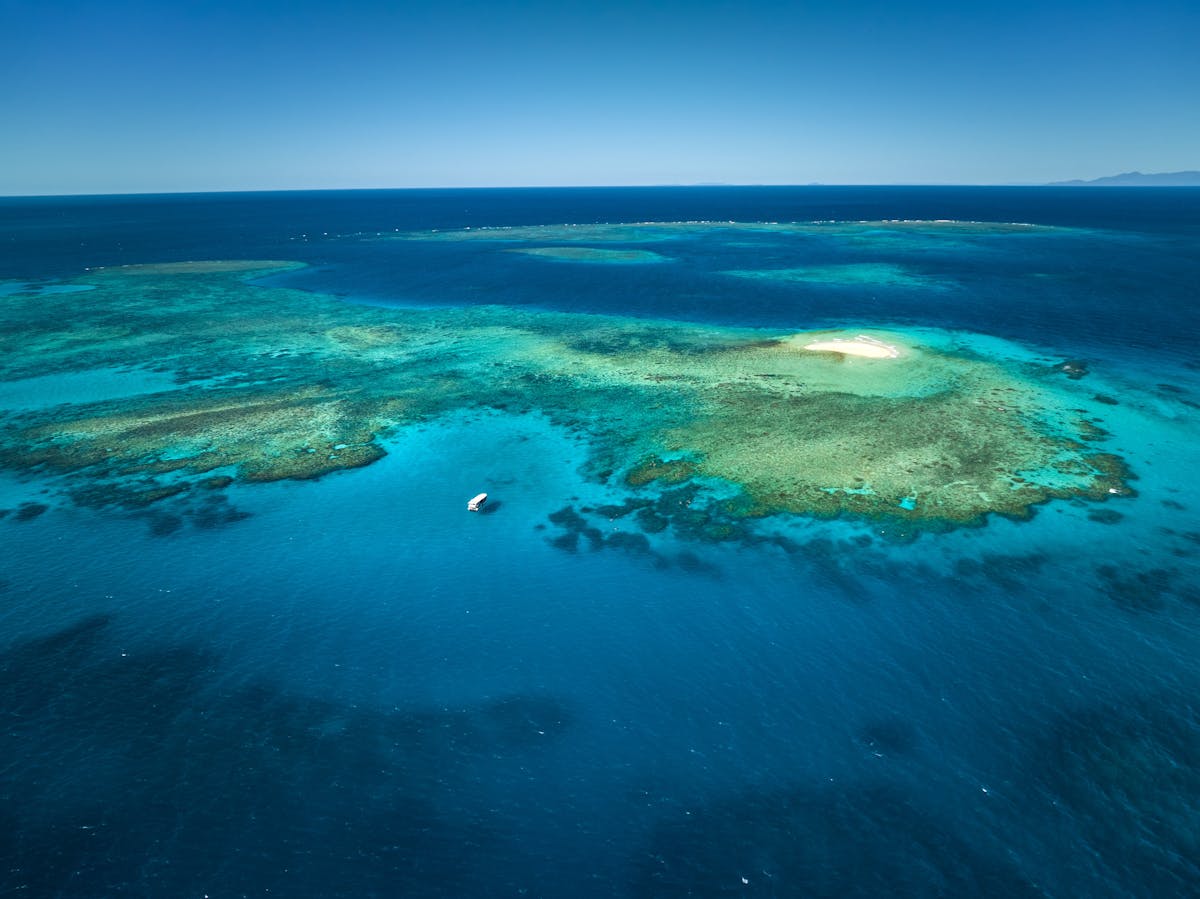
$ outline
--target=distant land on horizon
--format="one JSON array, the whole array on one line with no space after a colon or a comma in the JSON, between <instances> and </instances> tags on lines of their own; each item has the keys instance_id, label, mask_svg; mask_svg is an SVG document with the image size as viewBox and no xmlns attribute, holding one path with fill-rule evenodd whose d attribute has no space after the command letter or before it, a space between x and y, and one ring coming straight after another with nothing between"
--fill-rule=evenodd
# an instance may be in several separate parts
<instances>
[{"instance_id":1,"label":"distant land on horizon","mask_svg":"<svg viewBox=\"0 0 1200 899\"><path fill-rule=\"evenodd\" d=\"M1089 180L1074 180L1051 182L1048 186L1200 186L1200 171L1188 170L1170 173L1144 173L1135 171Z\"/></svg>"}]
</instances>

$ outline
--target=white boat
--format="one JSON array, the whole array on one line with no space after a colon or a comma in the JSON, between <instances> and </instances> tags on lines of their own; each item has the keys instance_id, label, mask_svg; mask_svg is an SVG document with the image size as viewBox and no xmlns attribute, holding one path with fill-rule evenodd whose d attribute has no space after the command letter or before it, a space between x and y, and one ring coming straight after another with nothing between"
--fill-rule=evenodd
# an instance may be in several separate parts
<instances>
[{"instance_id":1,"label":"white boat","mask_svg":"<svg viewBox=\"0 0 1200 899\"><path fill-rule=\"evenodd\" d=\"M468 511L479 511L482 506L487 500L487 493L480 493L468 501L467 507Z\"/></svg>"}]
</instances>

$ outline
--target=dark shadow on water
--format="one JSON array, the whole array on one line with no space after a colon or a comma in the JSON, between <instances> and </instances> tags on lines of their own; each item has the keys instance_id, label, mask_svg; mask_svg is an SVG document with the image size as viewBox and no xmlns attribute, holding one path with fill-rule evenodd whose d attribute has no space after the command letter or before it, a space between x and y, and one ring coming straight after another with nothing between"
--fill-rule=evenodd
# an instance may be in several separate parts
<instances>
[{"instance_id":1,"label":"dark shadow on water","mask_svg":"<svg viewBox=\"0 0 1200 899\"><path fill-rule=\"evenodd\" d=\"M147 517L152 535L158 537L166 537L180 530L183 524L183 519L178 515L166 513L155 513Z\"/></svg>"},{"instance_id":2,"label":"dark shadow on water","mask_svg":"<svg viewBox=\"0 0 1200 899\"><path fill-rule=\"evenodd\" d=\"M37 519L49 509L47 505L36 502L24 502L18 506L13 515L13 519L18 522L27 522ZM9 510L5 510L6 514Z\"/></svg>"},{"instance_id":3,"label":"dark shadow on water","mask_svg":"<svg viewBox=\"0 0 1200 899\"><path fill-rule=\"evenodd\" d=\"M251 515L232 506L223 494L213 494L190 511L190 519L197 528L212 530L228 526L247 519Z\"/></svg>"},{"instance_id":4,"label":"dark shadow on water","mask_svg":"<svg viewBox=\"0 0 1200 899\"><path fill-rule=\"evenodd\" d=\"M918 747L919 735L915 726L906 719L898 717L890 717L871 722L863 727L857 734L858 741L867 750L877 755L892 757L909 755Z\"/></svg>"},{"instance_id":5,"label":"dark shadow on water","mask_svg":"<svg viewBox=\"0 0 1200 899\"><path fill-rule=\"evenodd\" d=\"M0 708L8 715L24 717L42 710L53 699L64 694L76 677L75 671L94 651L110 621L108 615L93 615L50 635L19 644L0 655Z\"/></svg>"},{"instance_id":6,"label":"dark shadow on water","mask_svg":"<svg viewBox=\"0 0 1200 899\"><path fill-rule=\"evenodd\" d=\"M955 563L954 572L958 578L987 580L1008 593L1019 593L1026 589L1030 578L1040 573L1047 564L1051 562L1051 557L1047 553L1035 552L1026 554L983 553L978 559L970 557L959 558Z\"/></svg>"},{"instance_id":7,"label":"dark shadow on water","mask_svg":"<svg viewBox=\"0 0 1200 899\"><path fill-rule=\"evenodd\" d=\"M222 492L205 492L198 497L185 495L162 505L157 504L139 515L147 521L152 535L158 537L168 537L179 532L188 524L199 530L210 531L229 527L249 518L251 514L233 506ZM210 487L209 490L216 490L220 487Z\"/></svg>"},{"instance_id":8,"label":"dark shadow on water","mask_svg":"<svg viewBox=\"0 0 1200 899\"><path fill-rule=\"evenodd\" d=\"M716 579L721 579L725 576L720 567L703 559L696 553L684 550L675 554L673 561L681 570L690 573L704 575Z\"/></svg>"},{"instance_id":9,"label":"dark shadow on water","mask_svg":"<svg viewBox=\"0 0 1200 899\"><path fill-rule=\"evenodd\" d=\"M1064 714L1036 744L1027 762L1029 783L1039 784L1087 842L1079 850L1113 887L1115 895L1143 897L1197 896L1200 889L1200 715L1192 692L1178 696L1150 695L1082 708Z\"/></svg>"},{"instance_id":10,"label":"dark shadow on water","mask_svg":"<svg viewBox=\"0 0 1200 899\"><path fill-rule=\"evenodd\" d=\"M1171 603L1182 603L1194 607L1200 607L1200 588L1177 569L1158 567L1147 569L1134 569L1112 564L1102 564L1095 569L1102 593L1124 611L1135 613L1151 613L1165 611Z\"/></svg>"},{"instance_id":11,"label":"dark shadow on water","mask_svg":"<svg viewBox=\"0 0 1200 899\"><path fill-rule=\"evenodd\" d=\"M112 639L109 617L98 615L0 652L0 719L4 724L4 762L0 773L0 895L79 897L130 895L460 896L485 894L489 858L516 855L496 810L475 796L474 778L481 763L499 777L527 779L538 758L572 723L570 712L553 697L516 695L455 708L380 710L350 707L285 692L268 683L230 689L221 686L221 659L188 646L129 647Z\"/></svg>"},{"instance_id":12,"label":"dark shadow on water","mask_svg":"<svg viewBox=\"0 0 1200 899\"><path fill-rule=\"evenodd\" d=\"M833 899L881 899L885 897L996 897L1000 899L1042 896L1042 892L1019 875L1006 860L982 854L921 810L905 795L889 788L801 789L743 795L686 812L680 810L658 827L640 864L632 893L638 897L721 897L730 895L772 897L827 897Z\"/></svg>"}]
</instances>

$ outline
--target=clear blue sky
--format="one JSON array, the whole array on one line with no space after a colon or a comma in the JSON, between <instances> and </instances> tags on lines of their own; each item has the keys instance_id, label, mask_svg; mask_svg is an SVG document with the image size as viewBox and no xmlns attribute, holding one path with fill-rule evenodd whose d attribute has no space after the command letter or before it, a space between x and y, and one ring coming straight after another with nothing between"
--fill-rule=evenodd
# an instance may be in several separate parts
<instances>
[{"instance_id":1,"label":"clear blue sky","mask_svg":"<svg viewBox=\"0 0 1200 899\"><path fill-rule=\"evenodd\" d=\"M1015 0L1011 2L857 0L810 2L570 2L319 0L0 0L0 195L307 188L700 183L1008 183L1094 177L1132 169L1163 171L1200 168L1200 3L1195 0Z\"/></svg>"}]
</instances>

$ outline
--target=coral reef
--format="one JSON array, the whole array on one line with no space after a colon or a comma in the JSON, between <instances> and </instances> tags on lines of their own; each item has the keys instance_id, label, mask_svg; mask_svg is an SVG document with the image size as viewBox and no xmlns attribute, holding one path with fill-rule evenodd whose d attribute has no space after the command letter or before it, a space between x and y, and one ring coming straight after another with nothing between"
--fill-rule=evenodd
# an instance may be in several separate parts
<instances>
[{"instance_id":1,"label":"coral reef","mask_svg":"<svg viewBox=\"0 0 1200 899\"><path fill-rule=\"evenodd\" d=\"M325 296L253 283L255 278L295 266L282 262L219 261L133 266L94 271L73 284L89 291L11 292L0 305L0 378L18 385L118 371L144 378L144 390L105 399L0 411L0 467L60 478L60 492L85 505L139 509L199 488L220 491L235 483L314 478L376 462L394 430L452 410L473 407L544 413L554 423L585 433L593 453L588 469L597 480L616 478L640 498L632 519L648 534L667 528L705 539L744 536L740 522L781 512L826 516L848 513L917 528L980 522L989 512L1024 518L1034 505L1056 498L1106 499L1133 493L1124 461L1095 447L1108 433L1079 415L1078 398L1021 369L962 345L970 337L933 331L871 331L866 338L898 348L894 358L861 358L803 350L812 341L843 340L859 333L828 330L797 334L486 306L435 310L354 305Z\"/></svg>"}]
</instances>

